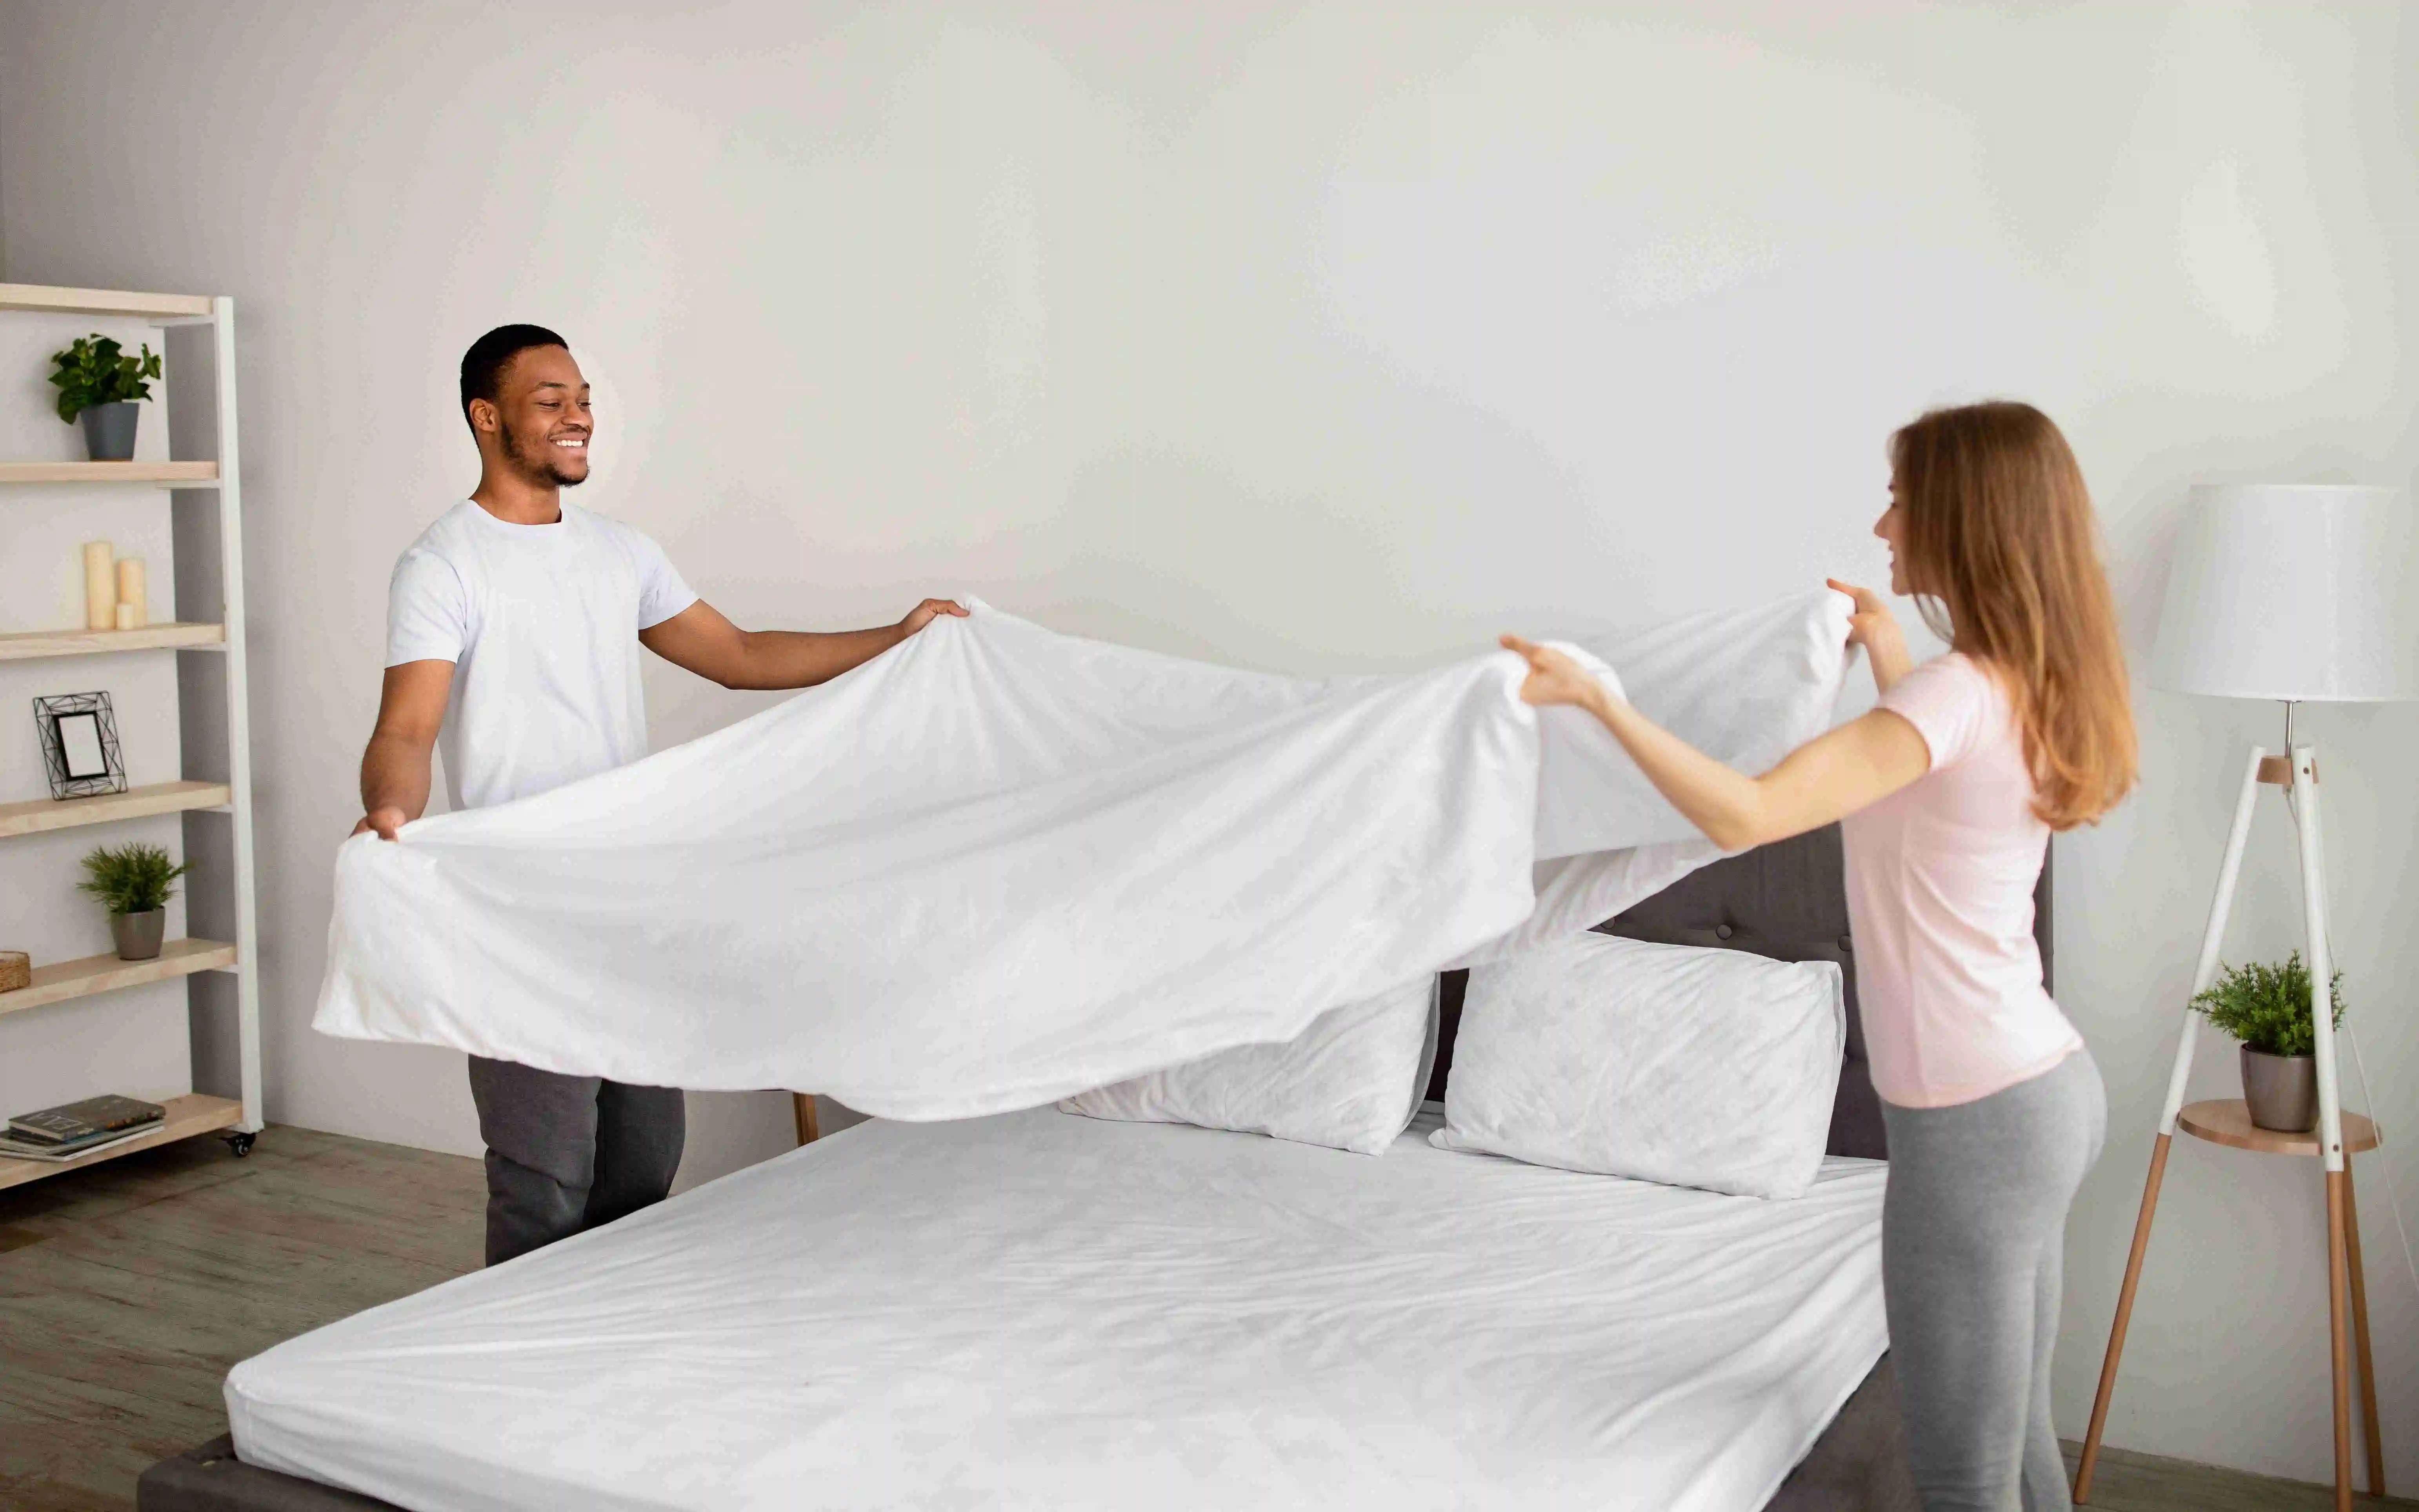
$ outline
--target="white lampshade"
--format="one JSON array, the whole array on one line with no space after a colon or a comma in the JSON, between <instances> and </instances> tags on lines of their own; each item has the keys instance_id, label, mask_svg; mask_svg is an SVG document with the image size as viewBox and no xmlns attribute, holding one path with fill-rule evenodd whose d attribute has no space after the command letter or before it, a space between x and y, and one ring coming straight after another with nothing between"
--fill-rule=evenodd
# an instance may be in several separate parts
<instances>
[{"instance_id":1,"label":"white lampshade","mask_svg":"<svg viewBox=\"0 0 2419 1512\"><path fill-rule=\"evenodd\" d=\"M2408 505L2396 489L2345 486L2230 485L2194 487L2165 601L2149 678L2153 685L2186 693L2268 700L2372 702L2419 697L2398 605L2411 540Z\"/></svg>"}]
</instances>

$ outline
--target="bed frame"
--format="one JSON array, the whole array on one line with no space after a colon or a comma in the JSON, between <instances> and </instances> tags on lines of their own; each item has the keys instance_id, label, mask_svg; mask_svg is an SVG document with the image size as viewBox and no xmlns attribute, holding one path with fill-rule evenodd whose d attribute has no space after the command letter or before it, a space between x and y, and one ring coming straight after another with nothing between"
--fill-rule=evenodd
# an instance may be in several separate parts
<instances>
[{"instance_id":1,"label":"bed frame","mask_svg":"<svg viewBox=\"0 0 2419 1512\"><path fill-rule=\"evenodd\" d=\"M1833 1154L1887 1158L1879 1102L1867 1071L1838 828L1834 825L1715 862L1599 926L1601 932L1644 940L1739 949L1784 961L1830 961L1841 966L1846 982L1846 1052L1826 1149ZM1895 1384L1885 1355L1763 1512L1918 1512L1907 1470ZM388 1503L240 1463L227 1435L154 1465L137 1481L137 1512L399 1512ZM1463 1002L1467 973L1451 971L1443 977L1437 1053L1427 1096L1442 1100ZM2052 959L2051 878L2046 861L2035 893L2035 933L2048 980Z\"/></svg>"}]
</instances>

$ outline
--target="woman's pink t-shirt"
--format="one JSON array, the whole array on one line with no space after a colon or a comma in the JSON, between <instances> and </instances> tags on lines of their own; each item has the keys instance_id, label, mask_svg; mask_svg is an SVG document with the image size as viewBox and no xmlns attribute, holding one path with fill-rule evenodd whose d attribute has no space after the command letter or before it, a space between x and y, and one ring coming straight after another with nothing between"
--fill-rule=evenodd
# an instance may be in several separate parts
<instances>
[{"instance_id":1,"label":"woman's pink t-shirt","mask_svg":"<svg viewBox=\"0 0 2419 1512\"><path fill-rule=\"evenodd\" d=\"M2050 830L2032 810L2033 790L2011 702L1998 681L1966 656L1952 652L1911 671L1881 697L1880 705L1909 720L1930 748L1930 768L1918 781L1842 821L1846 881L1861 1011L1872 1081L1882 1099L1904 1107L1937 1107L1973 1101L2030 1079L2082 1046L2082 1039L2046 992L2033 927L2033 897Z\"/></svg>"}]
</instances>

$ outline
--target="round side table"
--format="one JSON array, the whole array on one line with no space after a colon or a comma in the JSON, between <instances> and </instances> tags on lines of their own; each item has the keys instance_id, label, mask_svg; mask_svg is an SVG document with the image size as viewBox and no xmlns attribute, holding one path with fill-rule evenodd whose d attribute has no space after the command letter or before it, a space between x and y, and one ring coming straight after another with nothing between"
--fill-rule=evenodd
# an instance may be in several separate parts
<instances>
[{"instance_id":1,"label":"round side table","mask_svg":"<svg viewBox=\"0 0 2419 1512\"><path fill-rule=\"evenodd\" d=\"M2344 1287L2348 1280L2353 1351L2357 1362L2369 1494L2384 1495L2381 1446L2350 1156L2378 1148L2377 1125L2367 1117L2346 1110L2340 1114L2345 1159L2341 1175L2341 1250L2331 1216L2329 1235L2329 1282L2335 1319L2329 1332L2335 1379L2343 1380L2345 1339L2341 1330ZM2077 1503L2087 1498L2149 1235L2169 1141L2163 1134L2157 1143L2139 1220L2077 1477ZM2260 1128L2252 1122L2245 1102L2240 1098L2196 1102L2181 1107L2177 1117L2178 1131L2214 1144L2266 1154L2316 1157L2321 1154L2319 1132L2287 1133ZM2337 1415L2335 1443L2337 1507L2350 1507L2349 1425ZM2330 1174L2330 1207L2334 1205L2334 1177Z\"/></svg>"},{"instance_id":2,"label":"round side table","mask_svg":"<svg viewBox=\"0 0 2419 1512\"><path fill-rule=\"evenodd\" d=\"M2204 1101L2187 1104L2178 1116L2180 1130L2215 1144L2264 1153L2317 1157L2320 1152L2317 1129L2294 1134L2258 1128L2252 1121L2243 1099ZM2376 1124L2365 1116L2348 1111L2340 1114L2346 1156L2376 1149L2379 1143ZM2354 1274L2358 1274L2357 1241L2352 1245ZM2354 1281L2355 1292L2361 1289L2359 1281Z\"/></svg>"}]
</instances>

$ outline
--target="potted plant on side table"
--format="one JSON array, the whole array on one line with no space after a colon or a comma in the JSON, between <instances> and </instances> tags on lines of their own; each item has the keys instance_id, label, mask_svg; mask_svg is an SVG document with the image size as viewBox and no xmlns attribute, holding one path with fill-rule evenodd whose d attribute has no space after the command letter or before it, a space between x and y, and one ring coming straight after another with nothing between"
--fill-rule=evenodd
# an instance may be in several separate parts
<instances>
[{"instance_id":1,"label":"potted plant on side table","mask_svg":"<svg viewBox=\"0 0 2419 1512\"><path fill-rule=\"evenodd\" d=\"M139 357L124 355L119 342L95 333L53 355L55 370L50 381L60 390L55 409L63 423L82 423L90 461L124 461L132 459L139 417L138 402L150 398L149 379L162 377L162 360L144 344Z\"/></svg>"},{"instance_id":2,"label":"potted plant on side table","mask_svg":"<svg viewBox=\"0 0 2419 1512\"><path fill-rule=\"evenodd\" d=\"M109 912L113 936L120 960L141 961L158 958L163 946L165 905L174 894L173 882L190 870L159 846L133 842L116 848L97 848L82 860L88 877L78 887L101 899Z\"/></svg>"},{"instance_id":3,"label":"potted plant on side table","mask_svg":"<svg viewBox=\"0 0 2419 1512\"><path fill-rule=\"evenodd\" d=\"M2239 1042L2244 1096L2251 1121L2259 1128L2287 1133L2308 1132L2317 1122L2317 1091L2311 980L2297 950L2281 965L2256 964L2224 969L2211 986L2194 999L2192 1005ZM2343 1011L2337 971L2330 981L2332 1023L2339 1027Z\"/></svg>"}]
</instances>

